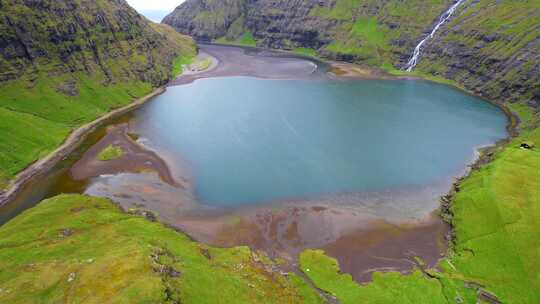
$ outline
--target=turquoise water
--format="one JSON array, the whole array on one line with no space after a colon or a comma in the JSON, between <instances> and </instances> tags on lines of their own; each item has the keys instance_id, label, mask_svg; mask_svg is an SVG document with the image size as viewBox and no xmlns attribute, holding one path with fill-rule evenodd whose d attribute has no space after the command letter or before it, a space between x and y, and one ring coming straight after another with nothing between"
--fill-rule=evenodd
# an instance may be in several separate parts
<instances>
[{"instance_id":1,"label":"turquoise water","mask_svg":"<svg viewBox=\"0 0 540 304\"><path fill-rule=\"evenodd\" d=\"M192 84L168 88L168 91L135 113L136 130L154 146L176 159L188 162L195 187L195 194L200 201L213 205L243 205L274 201L314 197L321 195L349 192L377 191L429 185L462 173L467 163L472 161L476 147L492 143L506 136L506 117L498 108L457 90L441 85L419 81L394 81L372 80L337 82L301 80L266 80L245 77L200 79Z\"/></svg>"}]
</instances>

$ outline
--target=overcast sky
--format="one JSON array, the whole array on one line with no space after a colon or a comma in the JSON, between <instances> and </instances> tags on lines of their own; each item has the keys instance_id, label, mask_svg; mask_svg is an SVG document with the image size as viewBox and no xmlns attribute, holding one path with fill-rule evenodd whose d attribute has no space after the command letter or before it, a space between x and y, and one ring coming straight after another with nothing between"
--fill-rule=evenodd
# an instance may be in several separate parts
<instances>
[{"instance_id":1,"label":"overcast sky","mask_svg":"<svg viewBox=\"0 0 540 304\"><path fill-rule=\"evenodd\" d=\"M181 4L184 0L127 0L128 3L134 8L140 12L147 11L163 11L172 12L177 6Z\"/></svg>"}]
</instances>

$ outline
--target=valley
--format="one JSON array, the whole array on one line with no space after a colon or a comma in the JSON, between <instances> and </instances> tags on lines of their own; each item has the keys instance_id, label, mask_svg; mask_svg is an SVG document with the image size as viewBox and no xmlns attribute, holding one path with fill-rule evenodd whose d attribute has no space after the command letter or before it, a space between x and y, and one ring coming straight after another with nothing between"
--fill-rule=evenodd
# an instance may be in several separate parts
<instances>
[{"instance_id":1,"label":"valley","mask_svg":"<svg viewBox=\"0 0 540 304\"><path fill-rule=\"evenodd\" d=\"M540 197L538 93L540 89L537 2L476 0L452 1L392 1L349 0L299 1L187 0L159 24L148 21L123 1L1 1L0 6L0 188L0 286L0 301L8 303L119 303L535 303L540 299L538 226Z\"/></svg>"}]
</instances>

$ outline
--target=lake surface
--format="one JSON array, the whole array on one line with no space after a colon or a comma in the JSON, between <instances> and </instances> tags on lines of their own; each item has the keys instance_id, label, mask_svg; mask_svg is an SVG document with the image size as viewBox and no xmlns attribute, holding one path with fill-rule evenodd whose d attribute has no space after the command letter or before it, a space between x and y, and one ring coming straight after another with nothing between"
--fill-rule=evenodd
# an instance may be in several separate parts
<instances>
[{"instance_id":1,"label":"lake surface","mask_svg":"<svg viewBox=\"0 0 540 304\"><path fill-rule=\"evenodd\" d=\"M491 104L449 87L428 82L409 80L353 80L329 74L331 66L321 62L266 50L209 45L202 45L200 49L220 62L215 69L195 75L184 75L173 81L167 91L135 111L114 119L90 134L81 146L51 169L34 176L10 203L0 207L0 225L46 198L63 193L79 193L110 198L126 210L133 208L152 212L161 221L183 231L196 240L213 246L226 247L244 245L295 264L298 254L308 248L319 248L338 260L342 272L348 272L358 282L368 281L375 270L409 271L420 257L428 267L434 267L445 252L449 226L432 213L440 207L439 198L449 190L455 177L464 174L479 147L493 143L506 136L506 118L502 111ZM123 145L127 155L104 164L97 161L97 153L110 144Z\"/></svg>"},{"instance_id":2,"label":"lake surface","mask_svg":"<svg viewBox=\"0 0 540 304\"><path fill-rule=\"evenodd\" d=\"M357 80L353 81L267 80L248 77L200 79L190 84L168 88L167 92L136 112L133 120L136 130L146 145L158 151L166 151L167 161L181 164L189 169L196 199L204 204L219 206L238 206L295 199L305 199L331 194L405 189L449 182L452 177L463 173L466 164L471 162L478 147L492 143L506 136L506 117L500 109L477 98L446 86L420 81Z\"/></svg>"}]
</instances>

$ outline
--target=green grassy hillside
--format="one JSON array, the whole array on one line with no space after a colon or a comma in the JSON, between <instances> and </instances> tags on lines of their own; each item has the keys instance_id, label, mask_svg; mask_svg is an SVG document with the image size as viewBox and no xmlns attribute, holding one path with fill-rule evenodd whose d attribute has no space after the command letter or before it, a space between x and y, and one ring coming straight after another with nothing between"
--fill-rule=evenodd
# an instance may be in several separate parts
<instances>
[{"instance_id":1,"label":"green grassy hillside","mask_svg":"<svg viewBox=\"0 0 540 304\"><path fill-rule=\"evenodd\" d=\"M225 249L208 247L192 241L182 234L141 217L123 213L109 200L74 195L57 197L43 202L0 228L0 303L7 303L225 303L322 303L321 297L294 273L284 275L262 254L255 253L244 247Z\"/></svg>"},{"instance_id":2,"label":"green grassy hillside","mask_svg":"<svg viewBox=\"0 0 540 304\"><path fill-rule=\"evenodd\" d=\"M0 188L27 166L56 148L74 128L91 121L111 110L128 104L135 99L151 92L153 88L166 82L172 75L172 61L179 56L192 56L195 52L195 45L190 38L178 34L168 26L152 24L133 10L123 1L32 1L2 0L0 14L0 133Z\"/></svg>"}]
</instances>

